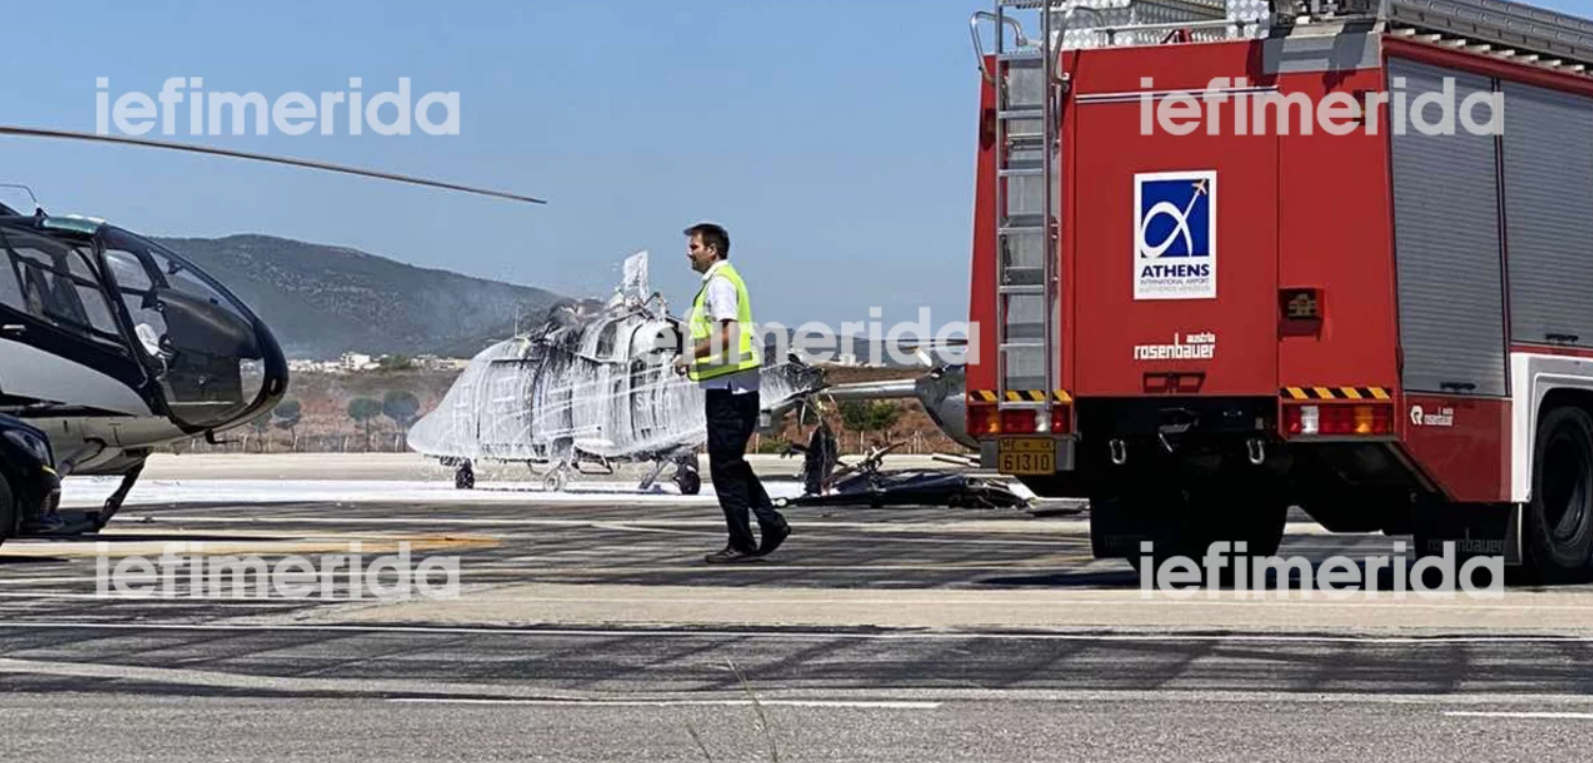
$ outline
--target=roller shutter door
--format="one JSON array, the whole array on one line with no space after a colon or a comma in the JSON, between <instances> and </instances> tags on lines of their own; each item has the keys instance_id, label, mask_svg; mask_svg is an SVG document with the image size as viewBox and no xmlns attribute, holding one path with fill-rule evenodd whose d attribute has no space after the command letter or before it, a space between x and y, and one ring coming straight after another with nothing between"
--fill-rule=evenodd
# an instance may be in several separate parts
<instances>
[{"instance_id":1,"label":"roller shutter door","mask_svg":"<svg viewBox=\"0 0 1593 763\"><path fill-rule=\"evenodd\" d=\"M1539 344L1571 344L1593 348L1593 99L1507 82L1503 86L1506 101L1503 157L1512 342Z\"/></svg>"},{"instance_id":2,"label":"roller shutter door","mask_svg":"<svg viewBox=\"0 0 1593 763\"><path fill-rule=\"evenodd\" d=\"M1453 134L1427 135L1414 128L1416 114L1412 113L1410 128L1392 135L1392 170L1401 339L1404 364L1404 384L1406 391L1499 396L1507 395L1503 284L1495 136L1471 134L1458 119ZM1389 77L1405 79L1403 91L1412 105L1422 93L1443 91L1445 77L1454 77L1457 105L1473 94L1493 91L1490 79L1399 60L1389 61ZM1440 107L1429 103L1424 111L1428 125L1439 122ZM1486 122L1486 110L1476 112ZM1401 91L1395 82L1391 92Z\"/></svg>"}]
</instances>

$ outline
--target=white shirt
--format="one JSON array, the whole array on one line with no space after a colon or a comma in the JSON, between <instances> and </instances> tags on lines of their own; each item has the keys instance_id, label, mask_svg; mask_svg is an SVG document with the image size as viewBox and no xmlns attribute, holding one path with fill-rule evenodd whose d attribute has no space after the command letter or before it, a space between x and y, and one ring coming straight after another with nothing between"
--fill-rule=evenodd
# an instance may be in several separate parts
<instances>
[{"instance_id":1,"label":"white shirt","mask_svg":"<svg viewBox=\"0 0 1593 763\"><path fill-rule=\"evenodd\" d=\"M702 276L706 291L704 305L709 318L716 324L727 320L736 322L739 318L739 300L736 288L728 278L714 278L717 272L725 263L724 259L714 263ZM760 369L753 368L698 382L703 389L730 389L734 395L759 390ZM738 330L745 332L753 331L753 326L741 325Z\"/></svg>"}]
</instances>

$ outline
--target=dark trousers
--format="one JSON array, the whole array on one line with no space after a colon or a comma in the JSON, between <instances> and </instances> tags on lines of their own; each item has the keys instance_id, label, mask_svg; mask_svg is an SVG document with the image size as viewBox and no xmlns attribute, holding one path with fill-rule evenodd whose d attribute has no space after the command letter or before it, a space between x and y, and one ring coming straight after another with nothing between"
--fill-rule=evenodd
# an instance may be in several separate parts
<instances>
[{"instance_id":1,"label":"dark trousers","mask_svg":"<svg viewBox=\"0 0 1593 763\"><path fill-rule=\"evenodd\" d=\"M749 508L756 514L762 532L766 536L771 529L785 528L785 520L775 508L760 481L744 457L746 446L756 426L760 405L758 392L733 394L728 390L706 390L707 444L712 482L725 517L731 547L744 552L753 552L758 548L750 527Z\"/></svg>"}]
</instances>

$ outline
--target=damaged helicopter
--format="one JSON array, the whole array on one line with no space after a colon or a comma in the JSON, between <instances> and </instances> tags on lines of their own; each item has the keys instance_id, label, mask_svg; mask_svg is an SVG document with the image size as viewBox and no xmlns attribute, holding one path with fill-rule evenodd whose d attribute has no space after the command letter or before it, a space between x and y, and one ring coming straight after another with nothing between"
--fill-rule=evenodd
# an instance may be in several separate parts
<instances>
[{"instance_id":1,"label":"damaged helicopter","mask_svg":"<svg viewBox=\"0 0 1593 763\"><path fill-rule=\"evenodd\" d=\"M670 478L683 494L696 494L702 485L694 450L706 440L702 389L673 370L672 362L679 353L682 326L660 294L648 291L648 252L638 252L624 262L624 283L607 303L590 300L560 304L538 328L489 347L473 358L438 406L409 429L409 448L455 469L455 486L467 490L475 485L474 464L487 460L549 467L542 478L545 489L562 491L570 475L591 464L611 474L616 464L634 462L654 464L638 489L647 490L670 468ZM764 422L776 421L808 395L823 387L823 373L793 356L775 357L766 349L760 380Z\"/></svg>"},{"instance_id":2,"label":"damaged helicopter","mask_svg":"<svg viewBox=\"0 0 1593 763\"><path fill-rule=\"evenodd\" d=\"M608 301L570 301L555 307L538 328L490 346L474 357L435 409L415 423L407 435L410 449L454 469L455 487L468 490L476 485L475 466L484 462L523 463L541 473L545 490L563 491L571 475L581 473L612 474L620 463L652 464L637 489L649 491L666 472L682 494L698 494L702 484L696 452L706 439L702 389L674 371L671 363L681 350L682 326L660 294L649 291L646 251L626 259L622 284ZM965 432L962 367L942 366L917 379L831 385L821 368L766 342L760 379L761 429L766 432L780 428L786 414L819 401L916 399L946 435L965 446L972 442Z\"/></svg>"}]
</instances>

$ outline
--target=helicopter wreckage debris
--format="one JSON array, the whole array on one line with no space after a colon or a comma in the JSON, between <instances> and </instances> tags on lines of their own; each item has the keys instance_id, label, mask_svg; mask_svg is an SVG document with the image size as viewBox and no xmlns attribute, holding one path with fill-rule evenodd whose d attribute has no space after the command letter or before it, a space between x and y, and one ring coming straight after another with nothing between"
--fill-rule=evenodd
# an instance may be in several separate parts
<instances>
[{"instance_id":1,"label":"helicopter wreckage debris","mask_svg":"<svg viewBox=\"0 0 1593 763\"><path fill-rule=\"evenodd\" d=\"M815 428L806 446L792 446L789 452L802 454L804 458L802 473L804 492L800 497L775 499L777 507L798 506L867 506L873 508L892 506L946 506L954 508L1026 508L1030 503L1001 481L947 470L921 469L886 471L882 469L883 460L898 444L874 448L857 464L841 464L836 439L826 423L821 422Z\"/></svg>"}]
</instances>

